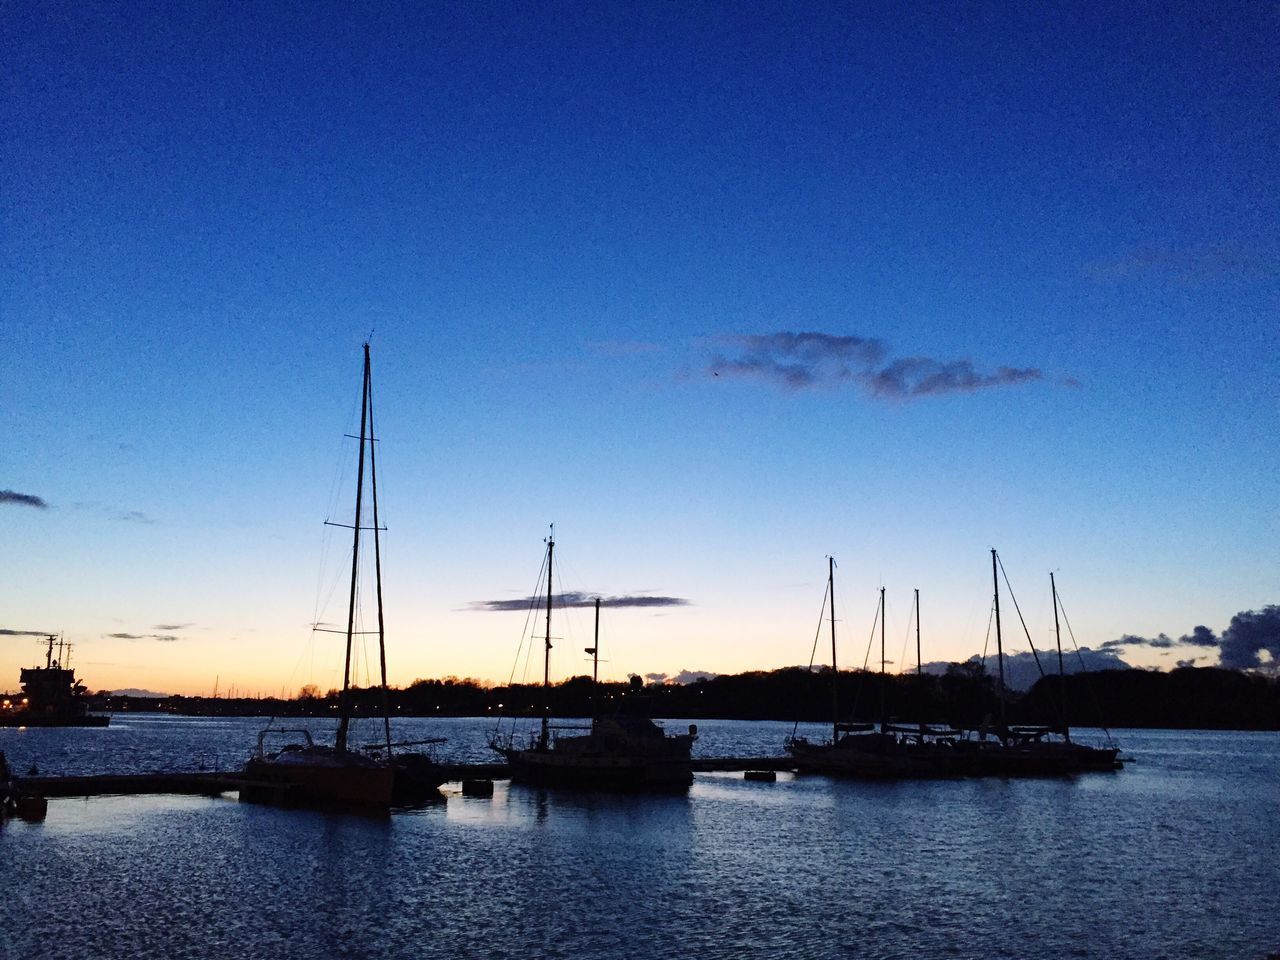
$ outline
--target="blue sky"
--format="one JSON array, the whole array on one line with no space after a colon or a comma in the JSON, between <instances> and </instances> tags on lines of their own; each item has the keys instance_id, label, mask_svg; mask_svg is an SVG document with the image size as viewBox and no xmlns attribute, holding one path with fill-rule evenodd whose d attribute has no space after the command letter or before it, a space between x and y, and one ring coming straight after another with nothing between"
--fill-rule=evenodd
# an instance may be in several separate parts
<instances>
[{"instance_id":1,"label":"blue sky","mask_svg":"<svg viewBox=\"0 0 1280 960\"><path fill-rule=\"evenodd\" d=\"M912 587L924 594L927 659L962 657L981 648L990 600L986 549L999 546L1036 631L1052 623L1045 574L1055 568L1080 642L1223 627L1235 612L1278 602L1278 399L1280 61L1275 10L1252 4L1084 10L1075 5L501 5L15 5L4 10L2 321L0 488L42 497L49 509L0 504L9 561L2 628L65 630L92 685L204 691L218 677L264 691L330 679L340 655L309 639L325 517L349 508L332 489L355 423L360 343L374 330L393 680L450 673L506 677L522 618L467 606L528 592L548 522L557 522L569 589L687 597L689 606L612 612L613 673L763 667L806 661L829 552L838 556L851 659L860 662L880 583L890 591L889 631L905 632ZM743 373L743 337L807 331L879 342L875 365L816 363L815 382L799 388ZM966 366L980 381L1004 368L1039 371L1033 380L898 399L869 392L867 377L906 357ZM4 638L0 683L35 651L25 638Z\"/></svg>"}]
</instances>

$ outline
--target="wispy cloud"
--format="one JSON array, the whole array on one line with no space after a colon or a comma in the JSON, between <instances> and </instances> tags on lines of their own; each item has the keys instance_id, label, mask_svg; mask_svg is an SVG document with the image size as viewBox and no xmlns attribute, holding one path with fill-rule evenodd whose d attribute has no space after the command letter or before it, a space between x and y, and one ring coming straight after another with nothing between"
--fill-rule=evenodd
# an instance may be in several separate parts
<instances>
[{"instance_id":1,"label":"wispy cloud","mask_svg":"<svg viewBox=\"0 0 1280 960\"><path fill-rule=\"evenodd\" d=\"M0 505L4 504L29 507L37 509L48 509L49 505L44 499L38 496L9 490L0 490Z\"/></svg>"},{"instance_id":2,"label":"wispy cloud","mask_svg":"<svg viewBox=\"0 0 1280 960\"><path fill-rule=\"evenodd\" d=\"M840 336L814 332L781 332L769 334L735 335L722 338L722 342L734 348L731 355L713 354L706 369L710 377L754 377L790 390L825 385L855 384L873 398L899 401L1029 383L1046 378L1040 368L1000 366L993 371L983 373L969 359L941 360L924 356L890 358L888 348L880 339L850 335ZM1064 380L1071 385L1079 385L1075 380Z\"/></svg>"},{"instance_id":3,"label":"wispy cloud","mask_svg":"<svg viewBox=\"0 0 1280 960\"><path fill-rule=\"evenodd\" d=\"M152 628L159 631L169 632L187 629L193 627L194 623L179 623L177 624L157 624Z\"/></svg>"},{"instance_id":4,"label":"wispy cloud","mask_svg":"<svg viewBox=\"0 0 1280 960\"><path fill-rule=\"evenodd\" d=\"M553 595L552 602L554 607L562 608L573 607L593 607L598 596L602 607L616 608L625 607L664 607L688 605L689 601L682 598L663 596L639 595L606 596L582 592L568 592ZM545 604L545 597L530 597L520 599L473 601L468 607L473 610L489 612L524 611L536 604Z\"/></svg>"},{"instance_id":5,"label":"wispy cloud","mask_svg":"<svg viewBox=\"0 0 1280 960\"><path fill-rule=\"evenodd\" d=\"M1227 244L1179 248L1150 246L1135 248L1116 256L1095 260L1085 264L1082 271L1086 277L1097 280L1115 280L1149 276L1164 277L1184 283L1191 283L1215 280L1242 280L1273 274L1276 268L1276 254L1274 250Z\"/></svg>"},{"instance_id":6,"label":"wispy cloud","mask_svg":"<svg viewBox=\"0 0 1280 960\"><path fill-rule=\"evenodd\" d=\"M104 634L105 637L115 639L121 639L133 641L142 640L150 640L160 642L177 642L181 637L166 633L153 633L139 634L124 632Z\"/></svg>"},{"instance_id":7,"label":"wispy cloud","mask_svg":"<svg viewBox=\"0 0 1280 960\"><path fill-rule=\"evenodd\" d=\"M142 524L153 524L157 521L140 511L132 510L124 513L120 515L119 519L126 522Z\"/></svg>"},{"instance_id":8,"label":"wispy cloud","mask_svg":"<svg viewBox=\"0 0 1280 960\"><path fill-rule=\"evenodd\" d=\"M1155 637L1150 638L1134 635L1123 635L1122 637L1106 641L1098 645L1098 650L1110 650L1123 648L1144 647L1159 649L1167 649L1173 647L1178 643L1162 632Z\"/></svg>"},{"instance_id":9,"label":"wispy cloud","mask_svg":"<svg viewBox=\"0 0 1280 960\"><path fill-rule=\"evenodd\" d=\"M54 632L50 631L23 630L4 628L0 628L0 636L41 637L45 637L49 636Z\"/></svg>"}]
</instances>

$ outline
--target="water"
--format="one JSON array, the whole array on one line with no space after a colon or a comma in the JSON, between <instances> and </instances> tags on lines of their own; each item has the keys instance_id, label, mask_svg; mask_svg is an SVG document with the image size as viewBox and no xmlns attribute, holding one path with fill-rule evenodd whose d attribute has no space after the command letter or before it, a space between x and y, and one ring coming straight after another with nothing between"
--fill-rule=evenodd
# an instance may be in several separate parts
<instances>
[{"instance_id":1,"label":"water","mask_svg":"<svg viewBox=\"0 0 1280 960\"><path fill-rule=\"evenodd\" d=\"M781 775L778 784L744 782L738 774L699 774L687 797L567 794L498 784L493 799L469 798L447 788L443 801L384 821L240 805L229 799L162 797L52 801L44 824L9 823L0 829L0 957L255 957L716 958L934 957L1261 958L1280 947L1275 895L1280 857L1280 734L1123 731L1117 737L1138 761L1123 772L1054 780L871 784ZM246 755L259 721L136 717L122 718L106 730L0 731L0 747L21 764L38 755L42 771L189 769L197 759L221 768ZM700 722L703 755L776 754L789 724ZM397 735L447 734L449 758L484 759L485 721L453 720L404 726Z\"/></svg>"}]
</instances>

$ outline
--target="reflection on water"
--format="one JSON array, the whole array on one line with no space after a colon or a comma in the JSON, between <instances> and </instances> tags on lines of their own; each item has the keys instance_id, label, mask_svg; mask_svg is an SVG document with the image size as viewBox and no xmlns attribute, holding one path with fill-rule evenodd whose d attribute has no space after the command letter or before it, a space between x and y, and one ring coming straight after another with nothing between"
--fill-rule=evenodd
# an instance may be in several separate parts
<instances>
[{"instance_id":1,"label":"reflection on water","mask_svg":"<svg viewBox=\"0 0 1280 960\"><path fill-rule=\"evenodd\" d=\"M701 774L686 797L564 793L498 783L493 798L463 797L454 784L442 801L380 821L195 798L110 798L52 801L45 824L8 823L0 831L7 895L0 899L0 957L626 957L1175 957L1260 957L1280 947L1280 925L1274 912L1276 865L1280 860L1280 738L1273 734L1124 732L1123 742L1140 761L1121 773L1054 780L871 784L784 775L775 783L752 783L732 774ZM752 743L760 726L716 724L719 736Z\"/></svg>"}]
</instances>

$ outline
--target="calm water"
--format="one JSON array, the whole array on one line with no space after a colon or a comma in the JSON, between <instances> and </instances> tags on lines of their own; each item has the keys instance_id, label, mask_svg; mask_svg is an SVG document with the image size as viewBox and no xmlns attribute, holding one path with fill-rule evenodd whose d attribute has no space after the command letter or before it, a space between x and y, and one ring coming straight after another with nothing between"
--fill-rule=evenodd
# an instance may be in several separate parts
<instances>
[{"instance_id":1,"label":"calm water","mask_svg":"<svg viewBox=\"0 0 1280 960\"><path fill-rule=\"evenodd\" d=\"M783 776L776 784L749 783L734 775L700 774L687 797L579 795L500 785L493 799L465 798L447 789L442 802L383 822L182 797L54 800L44 824L9 823L0 829L0 957L573 957L934 957L1261 958L1280 947L1276 892L1280 870L1280 738L1278 734L1121 731L1117 738L1138 761L1121 773L1060 780L871 784ZM228 767L244 757L260 722L136 717L120 719L105 731L0 731L0 745L19 766L36 761L46 773ZM776 753L790 725L767 723L701 722L703 755ZM451 738L445 757L484 759L484 721L452 720L429 725ZM427 733L407 722L398 735Z\"/></svg>"}]
</instances>

